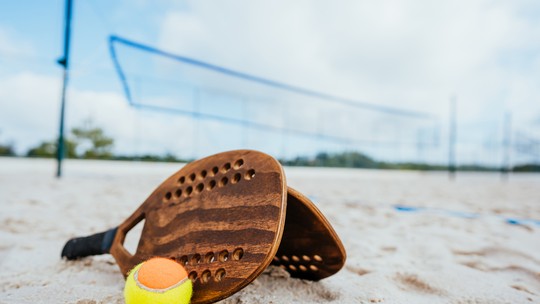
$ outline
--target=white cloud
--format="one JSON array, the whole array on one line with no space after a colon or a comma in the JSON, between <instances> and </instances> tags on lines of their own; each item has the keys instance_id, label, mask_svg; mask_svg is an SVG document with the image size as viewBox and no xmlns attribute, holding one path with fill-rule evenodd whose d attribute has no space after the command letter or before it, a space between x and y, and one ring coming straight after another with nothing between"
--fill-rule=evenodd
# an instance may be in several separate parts
<instances>
[{"instance_id":1,"label":"white cloud","mask_svg":"<svg viewBox=\"0 0 540 304\"><path fill-rule=\"evenodd\" d=\"M540 92L536 86L540 73L540 41L531 38L540 36L540 20L526 14L533 9L539 10L538 5L527 1L438 1L420 0L416 1L353 1L331 2L297 1L292 2L228 1L211 2L189 1L190 11L170 11L164 17L159 41L160 47L182 54L261 76L343 96L376 103L431 112L438 116L445 133L450 95L457 94L460 134L465 141L470 132L502 135L502 121L505 111L513 110L517 127L540 116Z\"/></svg>"},{"instance_id":2,"label":"white cloud","mask_svg":"<svg viewBox=\"0 0 540 304\"><path fill-rule=\"evenodd\" d=\"M14 142L20 153L22 147L27 147L28 145L35 144L38 139L49 139L57 127L59 108L59 102L51 102L59 100L60 92L60 82L58 79L31 73L22 73L0 79L0 101L2 105L2 111L0 111L0 130L2 130L2 140L8 139ZM58 105L58 107L51 107L51 105Z\"/></svg>"},{"instance_id":3,"label":"white cloud","mask_svg":"<svg viewBox=\"0 0 540 304\"><path fill-rule=\"evenodd\" d=\"M104 129L105 133L115 139L114 151L119 154L126 155L147 154L145 153L163 154L169 152L178 156L193 157L195 153L193 143L194 125L190 120L173 116L146 112L142 113L129 106L121 92L103 92L70 88L66 98L66 113L65 130L66 136L73 127L82 125L85 120L90 119L93 124ZM58 137L60 105L61 82L59 78L27 72L0 79L0 100L1 104L0 119L0 143L13 142L18 154L24 154L30 148L45 140L51 140Z\"/></svg>"},{"instance_id":4,"label":"white cloud","mask_svg":"<svg viewBox=\"0 0 540 304\"><path fill-rule=\"evenodd\" d=\"M287 3L286 9L275 3L226 1L213 3L193 1L189 12L168 12L163 21L160 44L164 48L240 70L331 92L396 106L415 107L439 113L445 113L449 96L454 93L463 96L465 109L471 109L477 116L485 104L495 102L507 79L507 70L497 62L505 55L513 56L512 52L539 46L531 34L539 33L539 23L524 19L518 14L519 2L469 1L448 1L444 2L420 1L349 1L340 4L306 1Z\"/></svg>"},{"instance_id":5,"label":"white cloud","mask_svg":"<svg viewBox=\"0 0 540 304\"><path fill-rule=\"evenodd\" d=\"M338 2L308 1L189 1L179 8L174 6L162 12L160 30L156 35L159 47L180 54L248 73L336 95L384 105L430 112L438 116L441 135L434 159L444 159L449 101L451 95L457 94L461 141L484 136L477 145L500 140L502 132L502 119L506 110L513 110L515 128L535 132L531 126L540 116L540 89L537 84L540 74L540 40L530 38L540 36L540 20L529 13L539 5L525 1L428 1L351 1ZM68 127L72 127L89 116L117 140L116 152L128 154L144 152L161 153L168 151L184 156L193 156L230 148L249 146L279 153L314 150L316 140L295 138L281 139L277 136L215 123L194 123L188 118L164 114L141 113L128 106L121 92L104 92L71 88L68 98ZM58 79L29 72L4 77L0 85L0 102L10 102L10 107L3 106L0 115L1 140L15 137L19 151L40 140L56 136L61 85ZM259 112L255 110L257 102L252 102L246 107L254 119L274 125L287 124L321 130L325 134L356 134L364 139L394 141L415 130L405 130L398 120L385 116L364 116L330 107L317 106L312 99L307 98L302 103L289 107L289 117L279 116L281 111L269 105L279 104L280 94L262 92L253 100L271 100ZM32 44L13 40L14 35L0 28L0 52L10 49L5 45L18 45L10 51L26 50L32 52ZM376 155L398 155L396 147L372 148ZM223 87L229 87L229 81L200 77ZM148 1L138 1L136 7L143 10L150 5ZM157 72L169 73L161 60L155 60L161 65ZM146 62L140 65L143 73L151 74ZM156 37L140 37L139 41L151 43ZM462 161L482 160L481 155L467 159L464 155ZM145 32L134 28L130 31L144 36ZM166 98L167 90L155 98ZM186 73L195 80L198 73ZM236 134L235 138L226 138L226 134ZM243 108L235 104L233 112ZM468 145L462 151L475 150Z\"/></svg>"}]
</instances>

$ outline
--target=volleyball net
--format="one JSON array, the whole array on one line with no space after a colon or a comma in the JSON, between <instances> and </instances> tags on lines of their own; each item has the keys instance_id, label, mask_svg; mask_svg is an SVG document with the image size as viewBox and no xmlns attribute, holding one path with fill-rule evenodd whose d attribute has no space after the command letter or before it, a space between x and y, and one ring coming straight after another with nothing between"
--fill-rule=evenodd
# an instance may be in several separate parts
<instances>
[{"instance_id":1,"label":"volleyball net","mask_svg":"<svg viewBox=\"0 0 540 304\"><path fill-rule=\"evenodd\" d=\"M171 53L117 36L111 36L109 42L110 53L127 100L132 107L138 110L137 127L138 146L160 145L167 151L178 151L179 156L193 158L223 150L243 148L258 149L284 159L299 156L307 156L322 152L359 151L381 161L441 162L445 160L446 153L441 138L442 127L439 119L430 113L394 107L390 107L305 88L251 74Z\"/></svg>"}]
</instances>

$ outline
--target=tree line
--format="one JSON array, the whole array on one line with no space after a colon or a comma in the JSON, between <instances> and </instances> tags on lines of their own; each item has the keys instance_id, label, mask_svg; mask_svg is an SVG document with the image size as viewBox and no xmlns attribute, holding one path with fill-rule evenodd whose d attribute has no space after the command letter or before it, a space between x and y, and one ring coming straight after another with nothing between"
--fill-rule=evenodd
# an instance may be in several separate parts
<instances>
[{"instance_id":1,"label":"tree line","mask_svg":"<svg viewBox=\"0 0 540 304\"><path fill-rule=\"evenodd\" d=\"M411 170L430 171L447 171L448 167L443 165L409 162L398 163L400 162L388 162L378 161L362 153L353 151L351 152L343 152L331 153L321 152L312 157L301 156L286 160L279 160L283 164L289 166L324 167L353 168L376 169ZM500 168L493 166L469 165L459 165L456 169L460 171L500 171ZM523 165L516 165L511 169L515 172L540 172L540 164L527 164Z\"/></svg>"},{"instance_id":2,"label":"tree line","mask_svg":"<svg viewBox=\"0 0 540 304\"><path fill-rule=\"evenodd\" d=\"M169 153L165 155L152 155L126 156L113 154L114 140L100 128L87 121L83 126L72 128L65 141L65 154L67 158L118 160L132 160L166 162L188 162L192 160L178 158L174 155ZM448 166L431 164L410 162L400 163L378 161L365 154L354 151L335 153L320 152L314 156L299 156L294 158L278 160L284 165L291 166L326 167L382 169L413 170L447 170ZM56 156L57 146L57 140L46 140L31 148L26 152L25 157L35 157L52 158ZM463 171L499 171L501 168L475 165L461 165L456 169ZM517 172L540 172L540 164L533 163L513 166L512 171ZM0 144L0 156L17 156L13 144Z\"/></svg>"},{"instance_id":3,"label":"tree line","mask_svg":"<svg viewBox=\"0 0 540 304\"><path fill-rule=\"evenodd\" d=\"M148 154L136 156L113 155L114 139L105 133L103 129L92 124L88 119L82 126L72 128L64 141L64 154L66 158L79 159L125 160L134 160L164 162L188 162L191 160L181 159L171 154L159 155L154 155ZM58 141L56 138L49 140L45 140L30 148L23 156L35 158L52 158L56 157ZM13 143L5 144L0 143L0 156L17 156L14 147Z\"/></svg>"}]
</instances>

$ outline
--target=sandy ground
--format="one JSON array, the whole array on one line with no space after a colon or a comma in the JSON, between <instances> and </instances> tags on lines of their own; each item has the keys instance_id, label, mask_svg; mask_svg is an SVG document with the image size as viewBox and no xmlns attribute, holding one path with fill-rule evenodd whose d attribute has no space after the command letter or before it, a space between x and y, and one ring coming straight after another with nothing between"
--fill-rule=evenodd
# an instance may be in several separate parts
<instances>
[{"instance_id":1,"label":"sandy ground","mask_svg":"<svg viewBox=\"0 0 540 304\"><path fill-rule=\"evenodd\" d=\"M540 219L540 175L513 175L508 182L502 182L497 174L459 174L455 182L449 182L445 174L433 173L301 168L286 168L288 184L309 195L328 218L342 239L348 255L345 267L335 275L316 283L289 278L279 267L268 270L249 286L222 303L536 303L540 303L540 222L522 220L520 225L510 224L505 219ZM0 303L123 303L123 279L112 257L102 256L71 262L60 260L60 251L66 240L72 237L97 232L115 226L133 211L161 181L177 170L180 165L125 162L66 161L64 179L53 179L54 162L50 160L35 160L0 158ZM405 212L394 209L394 205L425 207L414 212ZM462 212L476 213L469 218Z\"/></svg>"}]
</instances>

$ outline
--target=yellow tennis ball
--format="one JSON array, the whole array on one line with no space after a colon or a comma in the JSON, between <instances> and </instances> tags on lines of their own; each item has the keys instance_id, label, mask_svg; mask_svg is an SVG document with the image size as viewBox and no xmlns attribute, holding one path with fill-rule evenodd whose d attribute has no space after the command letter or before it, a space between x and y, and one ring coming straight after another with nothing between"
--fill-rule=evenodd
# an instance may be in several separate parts
<instances>
[{"instance_id":1,"label":"yellow tennis ball","mask_svg":"<svg viewBox=\"0 0 540 304\"><path fill-rule=\"evenodd\" d=\"M192 283L188 276L186 271L181 265L174 261L166 258L152 258L135 266L130 272L126 281L124 290L125 304L185 304L189 303L192 295Z\"/></svg>"}]
</instances>

